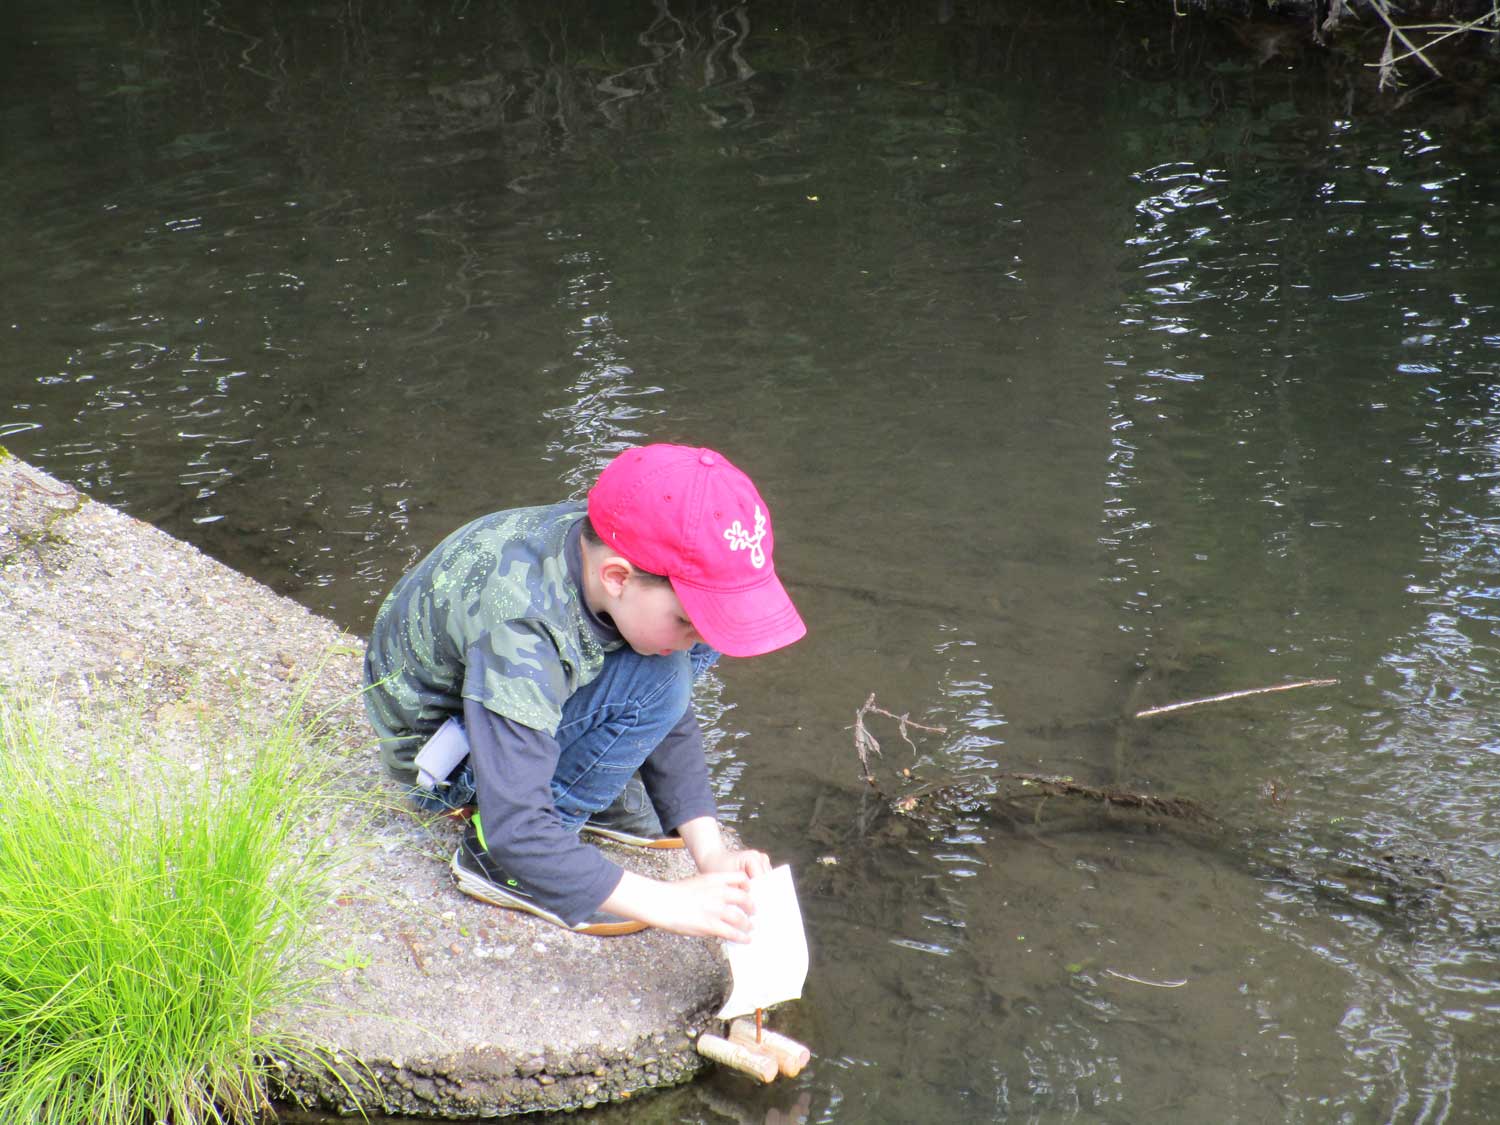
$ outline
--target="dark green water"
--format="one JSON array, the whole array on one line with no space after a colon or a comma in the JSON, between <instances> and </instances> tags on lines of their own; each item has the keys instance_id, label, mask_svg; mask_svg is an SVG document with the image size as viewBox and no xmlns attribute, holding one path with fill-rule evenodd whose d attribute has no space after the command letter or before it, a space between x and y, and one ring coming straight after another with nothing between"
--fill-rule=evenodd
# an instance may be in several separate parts
<instances>
[{"instance_id":1,"label":"dark green water","mask_svg":"<svg viewBox=\"0 0 1500 1125\"><path fill-rule=\"evenodd\" d=\"M596 1117L602 1121L1461 1122L1487 1120L1500 1094L1500 739L1496 623L1500 616L1500 137L1494 100L1428 95L1399 110L1323 62L1257 65L1225 30L1196 20L1124 25L1115 4L494 5L448 0L309 5L20 2L0 35L1 441L23 456L361 631L394 577L448 530L483 510L576 494L616 450L651 439L721 447L756 477L776 511L780 567L812 630L794 650L724 667L704 699L722 805L746 837L797 867L815 959L805 999L777 1017L818 1056L801 1078L760 1092L723 1075ZM887 788L1025 770L1204 801L1228 828L1216 838L962 812L931 831L876 816L847 728L871 691L885 707L948 729L909 748L878 718ZM1445 884L1414 903L1344 877L1386 855ZM1310 677L1340 683L1129 721L1142 707Z\"/></svg>"}]
</instances>

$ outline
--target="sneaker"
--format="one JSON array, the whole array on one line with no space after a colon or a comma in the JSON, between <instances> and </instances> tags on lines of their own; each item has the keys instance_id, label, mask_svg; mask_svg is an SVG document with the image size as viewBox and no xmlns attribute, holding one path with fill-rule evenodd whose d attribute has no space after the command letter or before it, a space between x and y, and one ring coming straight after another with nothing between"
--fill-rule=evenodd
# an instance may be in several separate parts
<instances>
[{"instance_id":1,"label":"sneaker","mask_svg":"<svg viewBox=\"0 0 1500 1125\"><path fill-rule=\"evenodd\" d=\"M648 927L645 923L598 911L578 924L571 925L539 904L521 884L498 867L479 843L477 831L471 823L467 828L450 864L452 876L459 890L473 898L500 907L530 913L564 929L596 936L611 936L635 933Z\"/></svg>"},{"instance_id":2,"label":"sneaker","mask_svg":"<svg viewBox=\"0 0 1500 1125\"><path fill-rule=\"evenodd\" d=\"M622 792L609 807L591 816L581 827L580 833L604 838L628 846L655 849L682 849L685 843L680 837L668 835L664 832L639 776L635 774Z\"/></svg>"}]
</instances>

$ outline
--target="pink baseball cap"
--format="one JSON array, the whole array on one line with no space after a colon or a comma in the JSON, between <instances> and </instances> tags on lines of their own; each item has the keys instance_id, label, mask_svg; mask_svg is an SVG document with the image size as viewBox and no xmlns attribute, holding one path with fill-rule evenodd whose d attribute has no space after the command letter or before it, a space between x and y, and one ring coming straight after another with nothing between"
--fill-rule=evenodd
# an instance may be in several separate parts
<instances>
[{"instance_id":1,"label":"pink baseball cap","mask_svg":"<svg viewBox=\"0 0 1500 1125\"><path fill-rule=\"evenodd\" d=\"M772 559L774 541L768 509L749 477L713 449L655 443L624 452L607 465L588 495L588 515L602 541L640 569L668 577L690 621L708 644L729 656L748 657L773 651L804 637L807 629L776 574Z\"/></svg>"}]
</instances>

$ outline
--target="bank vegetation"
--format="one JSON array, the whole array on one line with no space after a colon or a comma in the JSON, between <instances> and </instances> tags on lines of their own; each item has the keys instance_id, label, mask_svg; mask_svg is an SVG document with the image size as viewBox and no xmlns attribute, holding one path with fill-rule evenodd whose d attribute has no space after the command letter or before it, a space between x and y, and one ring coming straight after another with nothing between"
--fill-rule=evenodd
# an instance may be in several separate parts
<instances>
[{"instance_id":1,"label":"bank vegetation","mask_svg":"<svg viewBox=\"0 0 1500 1125\"><path fill-rule=\"evenodd\" d=\"M0 922L0 1121L30 1125L245 1125L266 1110L278 1062L318 1048L267 1028L270 1013L298 999L326 969L309 961L304 942L307 919L326 896L333 858L317 828L332 806L319 773L319 736L295 710L266 731L204 723L198 752L185 760L155 746L144 722L114 713L82 734L65 733L43 701L9 692L0 700Z\"/></svg>"}]
</instances>

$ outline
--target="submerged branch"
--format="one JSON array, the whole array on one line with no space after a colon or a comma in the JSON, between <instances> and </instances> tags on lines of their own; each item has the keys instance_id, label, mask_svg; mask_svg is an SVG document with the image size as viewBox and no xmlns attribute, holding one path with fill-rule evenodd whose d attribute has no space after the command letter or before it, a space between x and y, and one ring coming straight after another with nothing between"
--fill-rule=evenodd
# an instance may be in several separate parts
<instances>
[{"instance_id":1,"label":"submerged branch","mask_svg":"<svg viewBox=\"0 0 1500 1125\"><path fill-rule=\"evenodd\" d=\"M1075 798L1114 809L1128 810L1154 816L1201 822L1211 821L1213 817L1201 803L1185 797L1169 797L1117 788L1084 785L1067 776L1001 771L986 775L982 781L958 782L911 793L891 801L892 810L907 816L920 815L926 811L959 805L990 804L1005 805L1015 809L1020 802L1054 797ZM1040 803L1032 818L1040 819Z\"/></svg>"},{"instance_id":2,"label":"submerged branch","mask_svg":"<svg viewBox=\"0 0 1500 1125\"><path fill-rule=\"evenodd\" d=\"M904 739L908 726L927 731L943 731L877 707L872 693L855 715L855 745L865 780L897 817L940 833L974 817L985 817L1047 847L1055 847L1044 836L1093 831L1167 832L1187 846L1217 851L1249 865L1255 874L1337 906L1395 922L1436 907L1443 899L1448 876L1435 862L1412 852L1383 851L1373 856L1360 840L1338 833L1315 833L1301 852L1287 850L1283 825L1269 830L1225 823L1197 799L1083 784L1068 776L998 770L940 785L921 786L893 799L885 795L871 769L870 753L879 754L878 743L865 724L866 715L881 715L900 722ZM1205 703L1338 682L1334 680L1311 680L1237 692L1137 712L1136 716L1158 714ZM1267 795L1273 805L1280 805L1277 782ZM1176 987L1170 982L1139 981L1161 987Z\"/></svg>"},{"instance_id":3,"label":"submerged branch","mask_svg":"<svg viewBox=\"0 0 1500 1125\"><path fill-rule=\"evenodd\" d=\"M880 789L871 767L870 755L882 756L879 742L869 731L864 722L866 714L876 714L896 720L901 737L915 753L916 747L908 733L909 728L935 733L946 733L947 727L925 725L910 719L908 712L897 715L875 705L876 695L873 691L856 713L853 727L855 748L861 764L864 780L879 793Z\"/></svg>"},{"instance_id":4,"label":"submerged branch","mask_svg":"<svg viewBox=\"0 0 1500 1125\"><path fill-rule=\"evenodd\" d=\"M1077 798L1110 807L1187 820L1212 820L1205 807L1187 798L1167 797L1115 788L1084 785L1067 776L996 770L979 779L920 789L888 802L901 815L917 815L924 805L940 806L975 801L993 801L1011 805L1017 800L1053 797ZM881 756L879 743L866 724L866 715L879 715L897 721L902 739L916 751L908 729L945 734L947 727L927 725L911 720L908 713L897 714L876 705L876 694L871 693L856 713L853 728L854 747L861 766L863 780L883 798L887 797L873 771L871 756ZM902 770L903 776L910 777L909 770Z\"/></svg>"}]
</instances>

